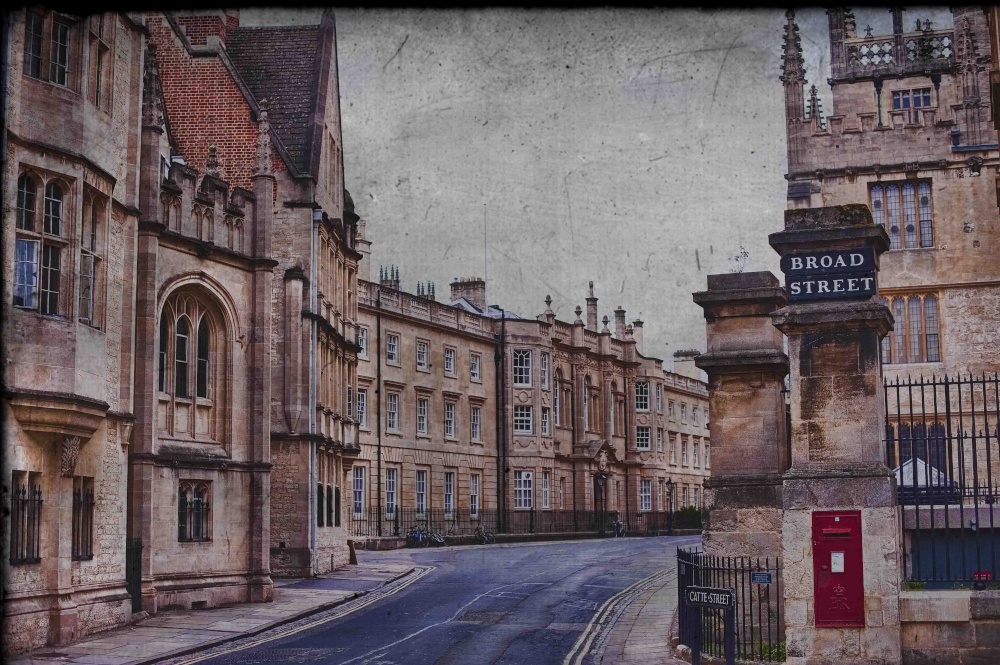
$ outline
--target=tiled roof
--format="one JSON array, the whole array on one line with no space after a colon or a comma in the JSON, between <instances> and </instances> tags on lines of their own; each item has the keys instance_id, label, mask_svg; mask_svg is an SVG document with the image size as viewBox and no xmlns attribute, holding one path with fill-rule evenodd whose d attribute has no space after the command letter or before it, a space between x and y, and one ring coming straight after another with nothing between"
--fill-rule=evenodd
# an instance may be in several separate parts
<instances>
[{"instance_id":1,"label":"tiled roof","mask_svg":"<svg viewBox=\"0 0 1000 665\"><path fill-rule=\"evenodd\" d=\"M310 170L313 117L320 82L316 80L318 70L317 61L321 26L302 26L297 27L240 28L230 30L227 35L226 48L230 59L258 103L265 99L270 103L269 118L271 126L283 143L296 167L303 174Z\"/></svg>"}]
</instances>

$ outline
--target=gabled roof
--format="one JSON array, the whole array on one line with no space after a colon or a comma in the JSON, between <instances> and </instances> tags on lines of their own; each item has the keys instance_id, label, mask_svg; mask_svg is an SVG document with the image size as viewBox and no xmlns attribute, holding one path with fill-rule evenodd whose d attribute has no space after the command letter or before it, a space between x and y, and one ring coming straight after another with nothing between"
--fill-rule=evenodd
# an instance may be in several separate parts
<instances>
[{"instance_id":1,"label":"gabled roof","mask_svg":"<svg viewBox=\"0 0 1000 665\"><path fill-rule=\"evenodd\" d=\"M290 27L240 28L230 30L227 35L226 46L227 53L255 99L258 103L265 99L270 103L269 120L299 172L306 173L311 171L311 149L314 125L314 113L321 84L317 79L320 70L316 60L323 55L320 51L320 25Z\"/></svg>"}]
</instances>

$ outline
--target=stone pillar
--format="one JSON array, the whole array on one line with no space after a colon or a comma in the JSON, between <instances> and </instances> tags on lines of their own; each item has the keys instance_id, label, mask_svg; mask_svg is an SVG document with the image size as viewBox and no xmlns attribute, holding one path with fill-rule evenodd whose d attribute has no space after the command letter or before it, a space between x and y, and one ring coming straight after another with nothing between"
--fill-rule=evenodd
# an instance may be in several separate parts
<instances>
[{"instance_id":1,"label":"stone pillar","mask_svg":"<svg viewBox=\"0 0 1000 665\"><path fill-rule=\"evenodd\" d=\"M782 559L788 665L881 663L887 665L901 663L899 608L901 572L900 526L893 475L885 464L882 442L884 427L880 341L892 327L893 319L887 308L871 297L858 300L827 300L790 304L771 315L775 326L787 335L790 361L791 417L791 467L784 476L783 491ZM817 626L817 611L848 610L839 579L833 590L815 589L813 514L818 511L860 511L863 625L848 627ZM875 259L888 248L888 237L863 204L785 211L785 230L769 236L771 246L783 256L801 251L830 251L873 248ZM816 563L836 569L832 556Z\"/></svg>"},{"instance_id":2,"label":"stone pillar","mask_svg":"<svg viewBox=\"0 0 1000 665\"><path fill-rule=\"evenodd\" d=\"M707 324L707 352L694 357L696 365L708 374L709 402L712 419L712 477L705 482L705 504L709 511L709 519L704 531L703 546L706 554L727 556L778 557L781 549L782 474L788 467L786 423L783 380L788 371L788 359L782 350L782 336L771 323L770 314L785 304L785 294L777 279L769 271L708 275L708 290L693 294L693 300L703 308Z\"/></svg>"}]
</instances>

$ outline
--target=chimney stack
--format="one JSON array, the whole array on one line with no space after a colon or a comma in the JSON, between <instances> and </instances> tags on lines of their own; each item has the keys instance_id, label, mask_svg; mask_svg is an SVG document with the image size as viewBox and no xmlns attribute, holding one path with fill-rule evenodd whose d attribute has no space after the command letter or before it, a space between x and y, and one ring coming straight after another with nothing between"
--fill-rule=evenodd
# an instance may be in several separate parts
<instances>
[{"instance_id":1,"label":"chimney stack","mask_svg":"<svg viewBox=\"0 0 1000 665\"><path fill-rule=\"evenodd\" d=\"M470 303L482 311L486 310L486 282L481 278L476 277L456 279L450 284L451 290L451 300L455 301L464 297Z\"/></svg>"},{"instance_id":2,"label":"chimney stack","mask_svg":"<svg viewBox=\"0 0 1000 665\"><path fill-rule=\"evenodd\" d=\"M386 268L380 266L380 286L400 290L400 284L398 268L393 265Z\"/></svg>"},{"instance_id":3,"label":"chimney stack","mask_svg":"<svg viewBox=\"0 0 1000 665\"><path fill-rule=\"evenodd\" d=\"M589 281L589 294L586 299L587 315L587 321L586 328L591 331L597 332L597 324L598 320L597 309L597 305L598 299L594 296L593 281Z\"/></svg>"},{"instance_id":4,"label":"chimney stack","mask_svg":"<svg viewBox=\"0 0 1000 665\"><path fill-rule=\"evenodd\" d=\"M690 349L686 350L679 350L673 353L673 373L702 381L702 370L698 369L695 363L695 356L699 355L701 352L695 349Z\"/></svg>"},{"instance_id":5,"label":"chimney stack","mask_svg":"<svg viewBox=\"0 0 1000 665\"><path fill-rule=\"evenodd\" d=\"M626 326L625 317L626 311L620 306L614 311L615 325L615 338L621 340L625 340Z\"/></svg>"},{"instance_id":6,"label":"chimney stack","mask_svg":"<svg viewBox=\"0 0 1000 665\"><path fill-rule=\"evenodd\" d=\"M636 351L642 354L643 346L643 321L637 318L633 323L633 334L636 344Z\"/></svg>"}]
</instances>

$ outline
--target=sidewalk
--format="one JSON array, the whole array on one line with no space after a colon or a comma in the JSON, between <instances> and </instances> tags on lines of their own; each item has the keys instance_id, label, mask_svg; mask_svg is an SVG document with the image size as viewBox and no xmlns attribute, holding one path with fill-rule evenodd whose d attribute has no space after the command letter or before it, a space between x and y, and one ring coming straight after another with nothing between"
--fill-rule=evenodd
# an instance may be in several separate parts
<instances>
[{"instance_id":1,"label":"sidewalk","mask_svg":"<svg viewBox=\"0 0 1000 665\"><path fill-rule=\"evenodd\" d=\"M613 627L606 647L594 660L595 665L690 665L675 657L673 648L669 644L671 623L677 601L676 575L658 587L648 589L638 596L623 612Z\"/></svg>"},{"instance_id":2,"label":"sidewalk","mask_svg":"<svg viewBox=\"0 0 1000 665\"><path fill-rule=\"evenodd\" d=\"M344 567L321 577L310 579L275 579L274 584L274 601L270 603L244 604L212 609L165 611L135 624L91 635L71 644L45 647L8 660L9 665L139 665L181 655L194 650L201 650L236 639L256 634L307 615L319 612L365 594L408 574L414 566L387 564L358 564Z\"/></svg>"}]
</instances>

